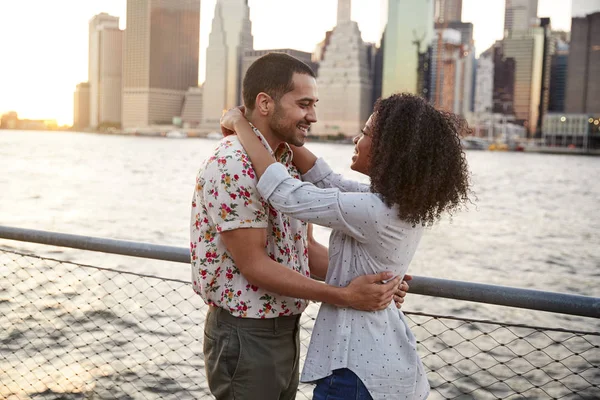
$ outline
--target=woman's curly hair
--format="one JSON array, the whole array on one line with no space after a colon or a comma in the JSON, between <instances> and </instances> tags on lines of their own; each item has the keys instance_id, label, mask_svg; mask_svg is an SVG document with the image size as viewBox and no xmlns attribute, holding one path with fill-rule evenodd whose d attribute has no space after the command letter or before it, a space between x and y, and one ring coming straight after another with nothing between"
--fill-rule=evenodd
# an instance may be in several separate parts
<instances>
[{"instance_id":1,"label":"woman's curly hair","mask_svg":"<svg viewBox=\"0 0 600 400\"><path fill-rule=\"evenodd\" d=\"M373 116L372 142L369 171L372 191L380 194L388 206L397 205L400 218L414 225L430 226L439 219L444 211L451 213L468 200L470 180L466 157L461 145L461 138L468 130L466 122L457 115L437 110L423 99L412 94L396 94L384 99L379 99L375 105Z\"/></svg>"}]
</instances>

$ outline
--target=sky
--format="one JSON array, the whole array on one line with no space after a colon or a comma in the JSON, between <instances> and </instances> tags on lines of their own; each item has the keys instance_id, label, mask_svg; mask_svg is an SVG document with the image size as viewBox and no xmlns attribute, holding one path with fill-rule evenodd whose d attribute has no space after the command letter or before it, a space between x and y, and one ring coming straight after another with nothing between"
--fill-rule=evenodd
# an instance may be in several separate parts
<instances>
[{"instance_id":1,"label":"sky","mask_svg":"<svg viewBox=\"0 0 600 400\"><path fill-rule=\"evenodd\" d=\"M73 93L77 84L88 80L88 22L94 15L103 12L120 17L120 28L126 28L126 0L0 0L0 39L0 114L12 110L17 111L20 118L41 119L56 119L59 124L71 124L73 117ZM324 37L326 31L336 26L337 0L249 0L250 12L255 49L290 48L311 52ZM463 0L462 21L474 23L474 37L477 54L481 53L497 40L502 38L505 0ZM384 25L384 0L353 0L352 5L352 17L358 24L365 41L379 43ZM570 30L571 0L539 0L538 17L549 16L554 30ZM216 0L201 0L201 9L199 82L203 83L205 72L205 54ZM599 5L600 0L572 0L584 3L583 7Z\"/></svg>"}]
</instances>

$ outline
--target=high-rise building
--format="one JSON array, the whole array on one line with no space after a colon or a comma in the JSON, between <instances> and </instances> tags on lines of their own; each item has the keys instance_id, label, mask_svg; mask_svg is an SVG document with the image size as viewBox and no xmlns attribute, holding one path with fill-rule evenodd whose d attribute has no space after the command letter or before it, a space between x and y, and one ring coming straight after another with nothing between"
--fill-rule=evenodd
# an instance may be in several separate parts
<instances>
[{"instance_id":1,"label":"high-rise building","mask_svg":"<svg viewBox=\"0 0 600 400\"><path fill-rule=\"evenodd\" d=\"M548 110L552 112L560 112L564 111L567 76L567 72L569 48L569 44L563 41L558 41L556 47L556 52L552 57L551 64L549 105Z\"/></svg>"},{"instance_id":2,"label":"high-rise building","mask_svg":"<svg viewBox=\"0 0 600 400\"><path fill-rule=\"evenodd\" d=\"M382 96L386 97L394 93L401 92L417 93L419 55L428 51L428 47L431 46L434 35L434 0L388 0L388 15L384 38L384 42Z\"/></svg>"},{"instance_id":3,"label":"high-rise building","mask_svg":"<svg viewBox=\"0 0 600 400\"><path fill-rule=\"evenodd\" d=\"M202 87L190 87L186 93L181 115L181 120L184 128L198 128L202 121L203 99L203 91Z\"/></svg>"},{"instance_id":4,"label":"high-rise building","mask_svg":"<svg viewBox=\"0 0 600 400\"><path fill-rule=\"evenodd\" d=\"M494 67L492 107L492 112L504 115L514 116L514 101L516 64L514 58L508 58L504 56L502 42L498 41L493 45L491 49Z\"/></svg>"},{"instance_id":5,"label":"high-rise building","mask_svg":"<svg viewBox=\"0 0 600 400\"><path fill-rule=\"evenodd\" d=\"M543 56L542 79L537 127L536 136L541 138L541 129L544 115L548 112L550 97L550 88L551 68L552 56L554 55L556 46L556 39L552 34L550 18L540 18L540 26L543 30L544 39L543 50Z\"/></svg>"},{"instance_id":6,"label":"high-rise building","mask_svg":"<svg viewBox=\"0 0 600 400\"><path fill-rule=\"evenodd\" d=\"M89 62L88 73L90 96L89 126L95 128L106 124L117 126L121 124L122 73L123 63L123 31L119 29L119 18L102 13L93 17L89 22Z\"/></svg>"},{"instance_id":7,"label":"high-rise building","mask_svg":"<svg viewBox=\"0 0 600 400\"><path fill-rule=\"evenodd\" d=\"M537 133L538 129L542 91L544 62L545 30L541 26L524 31L509 31L509 35L502 40L503 56L514 59L515 64L514 83L514 112L517 122L523 124L531 136Z\"/></svg>"},{"instance_id":8,"label":"high-rise building","mask_svg":"<svg viewBox=\"0 0 600 400\"><path fill-rule=\"evenodd\" d=\"M333 31L327 50L319 66L319 72L317 80L319 97L318 122L313 125L311 132L320 135L332 135L343 134L347 136L354 136L363 128L372 110L372 89L371 62L368 49L362 39L358 24L350 19L351 0L338 0L337 24Z\"/></svg>"},{"instance_id":9,"label":"high-rise building","mask_svg":"<svg viewBox=\"0 0 600 400\"><path fill-rule=\"evenodd\" d=\"M572 18L571 39L568 58L567 87L566 91L565 112L570 113L595 114L600 113L600 71L600 11L583 17Z\"/></svg>"},{"instance_id":10,"label":"high-rise building","mask_svg":"<svg viewBox=\"0 0 600 400\"><path fill-rule=\"evenodd\" d=\"M180 116L186 91L191 87L198 87L200 4L200 0L127 0L127 21L124 56L122 122L123 127L143 127L155 124L170 124L174 116Z\"/></svg>"},{"instance_id":11,"label":"high-rise building","mask_svg":"<svg viewBox=\"0 0 600 400\"><path fill-rule=\"evenodd\" d=\"M77 85L74 94L74 103L73 126L73 130L83 130L90 127L90 85L88 82L84 82Z\"/></svg>"},{"instance_id":12,"label":"high-rise building","mask_svg":"<svg viewBox=\"0 0 600 400\"><path fill-rule=\"evenodd\" d=\"M523 31L533 27L538 26L537 17L538 0L505 0L505 14L504 27L505 37L511 31Z\"/></svg>"},{"instance_id":13,"label":"high-rise building","mask_svg":"<svg viewBox=\"0 0 600 400\"><path fill-rule=\"evenodd\" d=\"M435 0L434 13L435 22L440 24L452 22L461 21L462 9L462 0Z\"/></svg>"},{"instance_id":14,"label":"high-rise building","mask_svg":"<svg viewBox=\"0 0 600 400\"><path fill-rule=\"evenodd\" d=\"M372 93L372 104L374 105L377 100L382 96L383 70L383 65L385 45L385 31L382 36L381 41L379 47L374 50L375 52L373 60L372 77L373 86Z\"/></svg>"},{"instance_id":15,"label":"high-rise building","mask_svg":"<svg viewBox=\"0 0 600 400\"><path fill-rule=\"evenodd\" d=\"M453 29L438 29L433 42L431 62L432 67L431 74L431 101L435 107L462 115L466 115L469 111L471 102L472 64L467 47L462 44L461 37L461 32Z\"/></svg>"},{"instance_id":16,"label":"high-rise building","mask_svg":"<svg viewBox=\"0 0 600 400\"><path fill-rule=\"evenodd\" d=\"M249 18L249 8L246 0L217 0L212 25L206 56L206 76L203 88L203 97L211 101L204 101L203 110L203 128L218 129L221 115L223 111L235 106L241 104L242 58L245 52L253 49L253 37L251 33L251 22Z\"/></svg>"},{"instance_id":17,"label":"high-rise building","mask_svg":"<svg viewBox=\"0 0 600 400\"><path fill-rule=\"evenodd\" d=\"M475 100L474 112L478 114L491 113L493 109L494 70L494 65L493 54L486 52L481 55L478 60L477 65L476 81Z\"/></svg>"}]
</instances>

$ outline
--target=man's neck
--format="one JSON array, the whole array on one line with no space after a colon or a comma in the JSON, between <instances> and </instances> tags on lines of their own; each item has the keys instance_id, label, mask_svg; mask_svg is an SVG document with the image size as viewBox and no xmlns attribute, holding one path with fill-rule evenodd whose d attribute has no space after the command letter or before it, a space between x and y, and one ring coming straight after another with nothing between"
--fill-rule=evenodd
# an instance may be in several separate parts
<instances>
[{"instance_id":1,"label":"man's neck","mask_svg":"<svg viewBox=\"0 0 600 400\"><path fill-rule=\"evenodd\" d=\"M277 153L278 147L284 142L275 136L269 126L267 121L259 118L253 118L253 114L246 114L246 117L250 123L256 127L261 133L271 148L274 153Z\"/></svg>"}]
</instances>

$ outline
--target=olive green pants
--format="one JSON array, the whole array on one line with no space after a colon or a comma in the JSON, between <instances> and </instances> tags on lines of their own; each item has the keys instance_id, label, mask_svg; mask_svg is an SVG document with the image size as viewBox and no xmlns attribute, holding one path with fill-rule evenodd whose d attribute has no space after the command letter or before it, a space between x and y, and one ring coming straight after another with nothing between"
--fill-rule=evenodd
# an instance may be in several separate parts
<instances>
[{"instance_id":1,"label":"olive green pants","mask_svg":"<svg viewBox=\"0 0 600 400\"><path fill-rule=\"evenodd\" d=\"M237 318L220 308L210 307L205 323L203 348L204 352L206 373L210 390L217 400L286 400L295 399L299 380L299 315L266 319Z\"/></svg>"}]
</instances>

